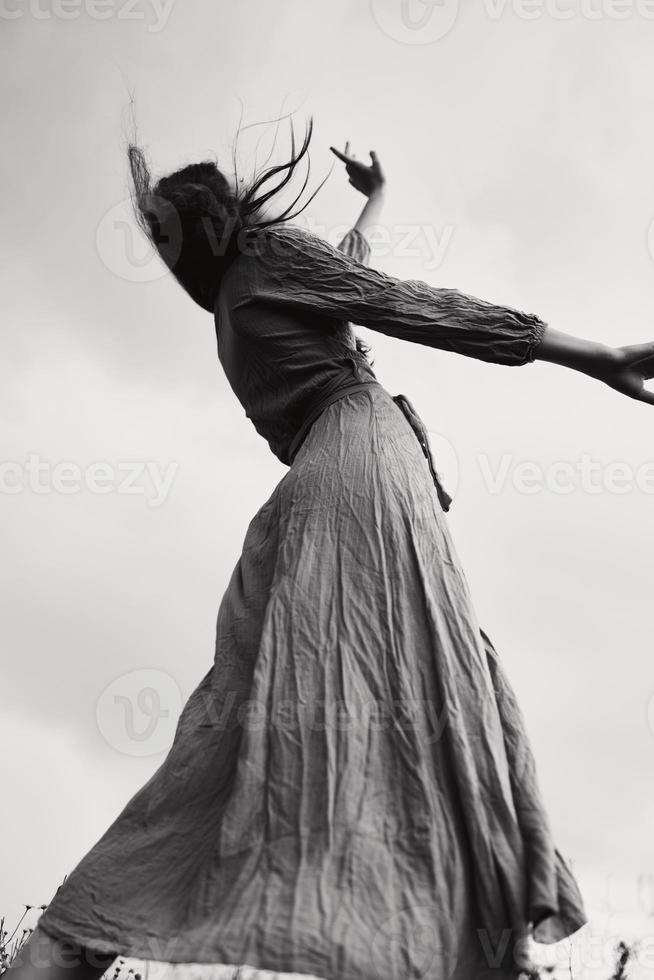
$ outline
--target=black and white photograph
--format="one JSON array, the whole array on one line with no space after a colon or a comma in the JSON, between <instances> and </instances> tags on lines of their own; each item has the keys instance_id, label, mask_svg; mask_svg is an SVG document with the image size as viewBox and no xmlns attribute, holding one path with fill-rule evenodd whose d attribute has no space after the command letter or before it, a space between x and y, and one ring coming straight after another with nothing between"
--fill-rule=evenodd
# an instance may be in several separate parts
<instances>
[{"instance_id":1,"label":"black and white photograph","mask_svg":"<svg viewBox=\"0 0 654 980\"><path fill-rule=\"evenodd\" d=\"M0 979L5 980L654 980L654 0L0 0L0 71L4 91L0 487L2 666L0 676Z\"/></svg>"}]
</instances>

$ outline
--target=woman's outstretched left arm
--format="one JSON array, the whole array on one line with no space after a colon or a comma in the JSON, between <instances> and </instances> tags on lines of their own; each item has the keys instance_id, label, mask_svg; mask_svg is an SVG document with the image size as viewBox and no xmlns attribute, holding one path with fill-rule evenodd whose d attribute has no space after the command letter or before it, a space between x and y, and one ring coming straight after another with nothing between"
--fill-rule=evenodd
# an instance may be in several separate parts
<instances>
[{"instance_id":1,"label":"woman's outstretched left arm","mask_svg":"<svg viewBox=\"0 0 654 980\"><path fill-rule=\"evenodd\" d=\"M348 232L338 250L299 228L284 226L265 229L258 244L263 246L251 284L250 296L240 304L259 302L297 312L316 313L356 324L388 335L497 364L523 365L536 360L549 361L581 372L603 382L626 396L654 405L654 394L643 383L654 376L654 342L612 348L555 330L537 316L506 306L491 303L452 289L434 287L421 280L400 280L366 266L370 248L363 232L380 212L383 194L383 178L375 154L370 167L332 149L346 164L351 183L369 199L356 225Z\"/></svg>"},{"instance_id":2,"label":"woman's outstretched left arm","mask_svg":"<svg viewBox=\"0 0 654 980\"><path fill-rule=\"evenodd\" d=\"M645 387L644 382L654 376L654 343L612 347L580 338L546 327L534 351L534 359L548 361L579 371L604 383L625 395L654 405L654 393Z\"/></svg>"}]
</instances>

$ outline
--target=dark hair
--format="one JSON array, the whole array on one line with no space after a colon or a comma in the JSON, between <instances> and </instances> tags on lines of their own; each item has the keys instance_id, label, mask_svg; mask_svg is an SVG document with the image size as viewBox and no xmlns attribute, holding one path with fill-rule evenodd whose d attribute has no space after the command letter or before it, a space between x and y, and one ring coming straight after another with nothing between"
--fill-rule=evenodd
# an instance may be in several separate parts
<instances>
[{"instance_id":1,"label":"dark hair","mask_svg":"<svg viewBox=\"0 0 654 980\"><path fill-rule=\"evenodd\" d=\"M214 161L206 161L186 166L157 181L154 186L145 154L133 141L128 147L132 200L137 221L181 286L205 310L213 312L222 275L242 246L246 235L251 231L294 219L308 206L328 178L329 173L303 205L293 212L308 184L310 171L309 147L313 131L313 119L309 118L302 144L297 151L294 127L290 119L291 156L288 162L265 168L246 184L239 178L236 147L241 130L239 125L233 153L234 178L229 180ZM300 163L306 157L306 174L300 191L289 206L278 215L267 219L264 213L272 201L291 181ZM357 349L366 356L370 348L357 337Z\"/></svg>"}]
</instances>

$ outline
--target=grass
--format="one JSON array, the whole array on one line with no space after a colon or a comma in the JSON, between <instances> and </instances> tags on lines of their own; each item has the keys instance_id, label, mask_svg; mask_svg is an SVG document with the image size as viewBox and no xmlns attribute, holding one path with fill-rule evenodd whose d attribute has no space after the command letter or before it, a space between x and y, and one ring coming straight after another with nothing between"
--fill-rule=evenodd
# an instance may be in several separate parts
<instances>
[{"instance_id":1,"label":"grass","mask_svg":"<svg viewBox=\"0 0 654 980\"><path fill-rule=\"evenodd\" d=\"M47 906L24 905L24 910L18 921L10 933L5 926L6 919L4 915L0 919L0 979L4 975L34 931L33 928L23 926L26 917L31 910L44 911ZM143 980L143 975L132 967L127 967L126 959L119 956L103 976L103 980ZM229 980L243 980L242 967L237 966ZM147 980L148 968L146 963L145 974Z\"/></svg>"},{"instance_id":2,"label":"grass","mask_svg":"<svg viewBox=\"0 0 654 980\"><path fill-rule=\"evenodd\" d=\"M31 928L20 928L29 911L34 908L44 910L46 906L37 906L25 905L23 914L10 934L5 927L5 916L0 917L0 976L4 973L14 959L33 931Z\"/></svg>"},{"instance_id":3,"label":"grass","mask_svg":"<svg viewBox=\"0 0 654 980\"><path fill-rule=\"evenodd\" d=\"M606 980L628 980L629 975L626 969L634 951L633 947L621 941L615 946L615 962L612 974ZM520 976L519 980L545 980L553 975L556 967L547 967L545 968L535 968L528 972L523 972ZM571 980L574 980L574 972L570 967L570 974Z\"/></svg>"},{"instance_id":4,"label":"grass","mask_svg":"<svg viewBox=\"0 0 654 980\"><path fill-rule=\"evenodd\" d=\"M5 927L5 917L0 918L0 978L5 973L33 932L33 928L21 927L26 917L31 910L35 909L42 911L46 909L46 905L36 906L24 905L24 912L11 932ZM131 968L125 969L125 959L120 956L104 976L109 980L142 980L142 975Z\"/></svg>"},{"instance_id":5,"label":"grass","mask_svg":"<svg viewBox=\"0 0 654 980\"><path fill-rule=\"evenodd\" d=\"M30 911L34 909L41 911L45 909L45 905L37 906L25 905L23 913L11 933L5 926L5 917L0 918L0 979L7 970L33 932L33 928L22 927L23 922ZM605 980L629 980L628 967L635 951L635 946L619 941L615 948L615 961L612 974ZM126 960L119 956L115 963L104 975L108 980L142 980L142 974L130 967L125 970ZM542 968L534 968L528 972L522 972L517 980L548 980L554 975L555 967L546 967ZM230 980L242 980L242 968L237 966ZM570 980L575 980L573 971L570 966Z\"/></svg>"}]
</instances>

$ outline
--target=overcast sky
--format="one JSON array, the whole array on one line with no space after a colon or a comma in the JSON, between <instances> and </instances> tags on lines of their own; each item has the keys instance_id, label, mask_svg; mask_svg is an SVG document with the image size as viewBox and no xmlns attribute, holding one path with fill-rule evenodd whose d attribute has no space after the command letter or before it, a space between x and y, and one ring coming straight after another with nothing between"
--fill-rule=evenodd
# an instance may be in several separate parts
<instances>
[{"instance_id":1,"label":"overcast sky","mask_svg":"<svg viewBox=\"0 0 654 980\"><path fill-rule=\"evenodd\" d=\"M617 345L654 338L654 61L654 5L643 0L486 0L457 9L453 2L302 0L129 0L5 0L0 16L4 105L1 402L1 523L3 844L0 907L13 920L23 903L42 904L164 758L181 705L212 664L215 616L251 518L286 471L247 421L217 363L213 322L166 276L129 223L124 145L129 94L135 94L138 128L158 173L215 154L227 166L242 105L246 125L295 109L297 124L314 114L313 187L333 165L328 146L349 141L360 158L375 148L388 176L388 205L372 262L390 274L452 287L538 314L558 329ZM449 519L483 625L498 648L526 716L557 845L576 869L598 936L654 935L654 855L652 591L654 580L654 409L549 363L507 369L359 330L373 348L377 376L391 393L407 393L424 419L455 497ZM316 231L331 238L354 220L362 203L338 164L306 217ZM141 740L128 737L123 697L133 701L135 731L148 732L150 704L135 699L148 686L159 692L165 716ZM265 154L271 132L255 127L241 140L244 171ZM289 147L282 128L279 155Z\"/></svg>"}]
</instances>

